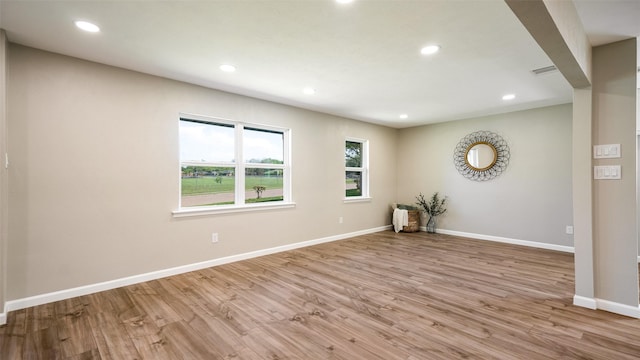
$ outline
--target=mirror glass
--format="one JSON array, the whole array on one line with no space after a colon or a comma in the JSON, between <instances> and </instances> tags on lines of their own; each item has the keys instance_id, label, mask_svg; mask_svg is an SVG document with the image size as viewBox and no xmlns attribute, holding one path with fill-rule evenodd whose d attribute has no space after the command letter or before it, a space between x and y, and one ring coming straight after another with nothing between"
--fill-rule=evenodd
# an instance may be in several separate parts
<instances>
[{"instance_id":1,"label":"mirror glass","mask_svg":"<svg viewBox=\"0 0 640 360\"><path fill-rule=\"evenodd\" d=\"M496 163L497 157L497 152L494 146L490 144L482 142L479 142L472 144L468 147L465 158L468 165L475 170L480 171L488 170Z\"/></svg>"}]
</instances>

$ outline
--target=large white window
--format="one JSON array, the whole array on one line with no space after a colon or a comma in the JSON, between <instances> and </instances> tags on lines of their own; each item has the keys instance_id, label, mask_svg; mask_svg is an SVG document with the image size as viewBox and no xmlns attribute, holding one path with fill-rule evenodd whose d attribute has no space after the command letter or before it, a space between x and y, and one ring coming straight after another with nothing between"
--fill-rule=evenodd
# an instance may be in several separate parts
<instances>
[{"instance_id":1,"label":"large white window","mask_svg":"<svg viewBox=\"0 0 640 360\"><path fill-rule=\"evenodd\" d=\"M287 204L291 204L289 150L289 130L269 126L250 124L206 117L185 115L180 118L179 126L180 140L180 209L173 214L226 212L269 207L277 207Z\"/></svg>"},{"instance_id":2,"label":"large white window","mask_svg":"<svg viewBox=\"0 0 640 360\"><path fill-rule=\"evenodd\" d=\"M358 199L369 199L369 194L368 141L359 139L349 138L345 140L345 199L355 200Z\"/></svg>"}]
</instances>

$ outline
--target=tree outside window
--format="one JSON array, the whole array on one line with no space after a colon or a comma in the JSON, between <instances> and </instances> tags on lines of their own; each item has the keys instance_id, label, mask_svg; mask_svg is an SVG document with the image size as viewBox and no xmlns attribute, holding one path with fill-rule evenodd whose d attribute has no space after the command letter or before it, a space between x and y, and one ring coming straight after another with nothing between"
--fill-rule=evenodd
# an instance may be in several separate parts
<instances>
[{"instance_id":1,"label":"tree outside window","mask_svg":"<svg viewBox=\"0 0 640 360\"><path fill-rule=\"evenodd\" d=\"M345 198L364 197L368 197L368 140L348 139L345 142Z\"/></svg>"}]
</instances>

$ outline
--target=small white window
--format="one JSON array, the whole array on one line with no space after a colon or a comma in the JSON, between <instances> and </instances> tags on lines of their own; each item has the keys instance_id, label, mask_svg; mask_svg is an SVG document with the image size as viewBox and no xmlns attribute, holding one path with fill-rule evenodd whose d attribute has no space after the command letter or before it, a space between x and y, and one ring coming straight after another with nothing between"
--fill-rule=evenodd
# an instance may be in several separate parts
<instances>
[{"instance_id":1,"label":"small white window","mask_svg":"<svg viewBox=\"0 0 640 360\"><path fill-rule=\"evenodd\" d=\"M291 203L289 152L289 130L272 127L197 116L182 116L180 120L180 209L195 209L199 208L220 209L235 209L262 205Z\"/></svg>"},{"instance_id":2,"label":"small white window","mask_svg":"<svg viewBox=\"0 0 640 360\"><path fill-rule=\"evenodd\" d=\"M367 140L348 138L345 143L345 199L369 198L369 193L368 145Z\"/></svg>"}]
</instances>

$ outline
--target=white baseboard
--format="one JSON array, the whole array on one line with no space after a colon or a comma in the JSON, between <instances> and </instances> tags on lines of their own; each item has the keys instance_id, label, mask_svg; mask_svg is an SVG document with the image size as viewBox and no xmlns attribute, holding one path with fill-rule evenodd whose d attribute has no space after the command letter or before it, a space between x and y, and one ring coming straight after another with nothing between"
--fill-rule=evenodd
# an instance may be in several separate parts
<instances>
[{"instance_id":1,"label":"white baseboard","mask_svg":"<svg viewBox=\"0 0 640 360\"><path fill-rule=\"evenodd\" d=\"M597 305L597 309L603 310L614 313L635 318L640 318L640 306L632 306L610 301L601 299L595 299Z\"/></svg>"},{"instance_id":2,"label":"white baseboard","mask_svg":"<svg viewBox=\"0 0 640 360\"><path fill-rule=\"evenodd\" d=\"M6 323L6 316L9 311L13 311L57 301L85 295L162 278L238 261L286 251L345 239L357 236L369 234L391 229L391 225L342 234L275 247L206 261L137 275L89 285L38 295L20 299L5 302L5 312L0 314L0 324Z\"/></svg>"},{"instance_id":3,"label":"white baseboard","mask_svg":"<svg viewBox=\"0 0 640 360\"><path fill-rule=\"evenodd\" d=\"M481 240L485 240L504 243L546 249L559 251L563 252L574 253L574 247L530 241L487 235L471 233L441 229L436 229L436 233L471 238ZM423 227L420 229L426 231L426 228Z\"/></svg>"},{"instance_id":4,"label":"white baseboard","mask_svg":"<svg viewBox=\"0 0 640 360\"><path fill-rule=\"evenodd\" d=\"M581 296L577 295L574 295L573 302L574 305L577 306L588 308L593 310L597 309L597 302L595 299Z\"/></svg>"},{"instance_id":5,"label":"white baseboard","mask_svg":"<svg viewBox=\"0 0 640 360\"><path fill-rule=\"evenodd\" d=\"M562 252L575 253L574 247L570 246L566 246L522 240L479 234L462 232L443 229L436 229L436 233L465 237L482 240L486 240L499 242L520 245L541 248L560 251ZM420 231L426 231L426 227L420 227ZM640 254L637 258L637 262L640 263Z\"/></svg>"},{"instance_id":6,"label":"white baseboard","mask_svg":"<svg viewBox=\"0 0 640 360\"><path fill-rule=\"evenodd\" d=\"M635 318L640 318L640 306L632 306L610 301L601 299L584 297L578 295L574 295L573 305L595 310L601 310Z\"/></svg>"}]
</instances>

